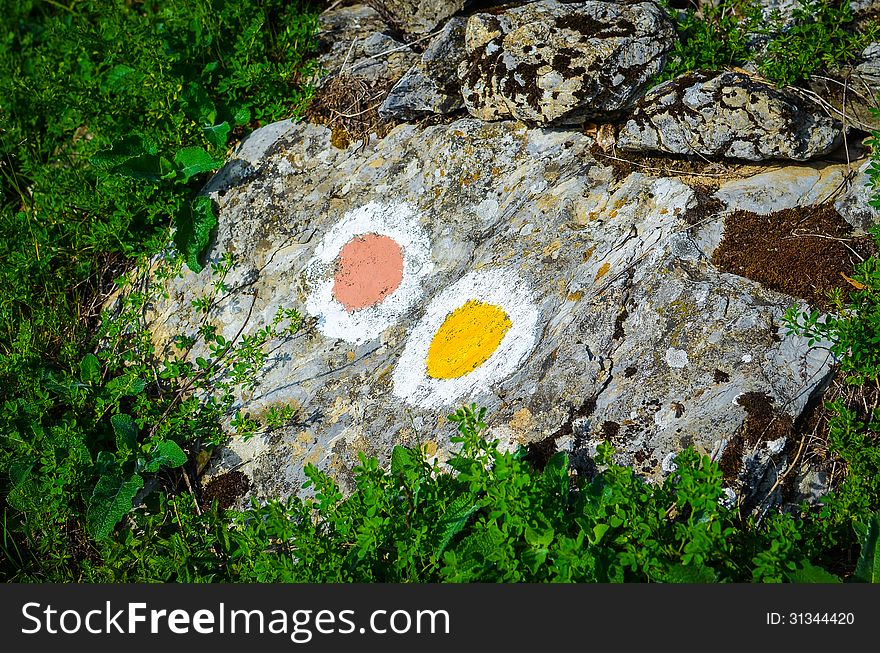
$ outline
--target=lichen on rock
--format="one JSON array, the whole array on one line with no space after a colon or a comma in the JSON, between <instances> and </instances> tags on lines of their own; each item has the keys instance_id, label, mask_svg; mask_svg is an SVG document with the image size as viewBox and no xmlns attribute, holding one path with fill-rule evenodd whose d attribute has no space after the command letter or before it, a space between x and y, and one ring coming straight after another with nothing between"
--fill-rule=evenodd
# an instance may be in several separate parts
<instances>
[{"instance_id":1,"label":"lichen on rock","mask_svg":"<svg viewBox=\"0 0 880 653\"><path fill-rule=\"evenodd\" d=\"M726 71L715 75L698 72L687 73L657 86L646 94L620 129L616 146L624 151L643 152L662 152L680 155L696 155L758 161L778 158L805 161L827 154L842 142L842 124L830 117L815 103L790 89L777 89L767 82L745 73L736 71Z\"/></svg>"},{"instance_id":2,"label":"lichen on rock","mask_svg":"<svg viewBox=\"0 0 880 653\"><path fill-rule=\"evenodd\" d=\"M608 2L565 3L546 0L509 9L500 13L477 13L468 19L465 38L466 59L459 67L464 102L470 114L485 121L511 117L533 123L573 124L587 117L607 117L631 106L644 90L649 80L660 71L676 37L673 27L655 4L647 2L626 5Z\"/></svg>"}]
</instances>

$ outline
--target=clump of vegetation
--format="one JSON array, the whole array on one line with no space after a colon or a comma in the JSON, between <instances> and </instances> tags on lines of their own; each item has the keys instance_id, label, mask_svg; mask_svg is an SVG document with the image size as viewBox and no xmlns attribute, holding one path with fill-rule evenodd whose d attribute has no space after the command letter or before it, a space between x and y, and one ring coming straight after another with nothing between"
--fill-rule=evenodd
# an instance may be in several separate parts
<instances>
[{"instance_id":1,"label":"clump of vegetation","mask_svg":"<svg viewBox=\"0 0 880 653\"><path fill-rule=\"evenodd\" d=\"M682 13L666 4L668 14L676 24L680 37L659 80L666 80L692 70L714 71L754 63L762 76L780 86L800 82L821 71L833 71L850 62L870 43L880 36L880 25L873 22L859 30L853 29L854 16L848 0L839 3L828 0L800 0L787 22L776 9L768 14L766 9L753 0L720 0L720 2L696 2Z\"/></svg>"},{"instance_id":2,"label":"clump of vegetation","mask_svg":"<svg viewBox=\"0 0 880 653\"><path fill-rule=\"evenodd\" d=\"M261 123L298 115L311 93L306 82L315 68L307 56L314 43L318 9L305 3L282 0L186 0L179 2L105 0L59 3L1 0L0 67L0 277L4 289L0 307L0 489L3 500L2 575L11 578L74 580L82 558L95 554L90 541L110 533L148 477L173 485L184 482L183 464L220 437L219 418L227 407L222 399L200 404L190 393L223 369L239 371L238 384L260 360L262 343L299 323L295 315L286 315L267 332L229 344L207 329L198 337L215 352L203 367L187 365L181 358L157 359L138 320L151 297L143 283L147 261L165 249L173 225L176 248L156 279L175 273L184 262L195 271L215 218L209 199L197 195L208 173L222 164L229 146ZM112 319L101 308L119 276L128 270L125 296Z\"/></svg>"}]
</instances>

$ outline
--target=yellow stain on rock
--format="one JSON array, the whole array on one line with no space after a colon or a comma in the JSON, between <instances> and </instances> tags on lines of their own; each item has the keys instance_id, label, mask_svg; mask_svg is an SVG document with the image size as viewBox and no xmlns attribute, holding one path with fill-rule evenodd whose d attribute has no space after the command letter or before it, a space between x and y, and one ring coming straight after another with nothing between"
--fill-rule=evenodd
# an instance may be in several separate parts
<instances>
[{"instance_id":1,"label":"yellow stain on rock","mask_svg":"<svg viewBox=\"0 0 880 653\"><path fill-rule=\"evenodd\" d=\"M429 347L426 361L428 377L439 379L459 378L473 371L481 365L495 352L512 324L506 313L497 306L475 300L470 300L448 315L434 336Z\"/></svg>"},{"instance_id":2,"label":"yellow stain on rock","mask_svg":"<svg viewBox=\"0 0 880 653\"><path fill-rule=\"evenodd\" d=\"M595 277L595 281L597 281L603 277L603 276L609 272L611 266L609 262L604 262L600 267Z\"/></svg>"}]
</instances>

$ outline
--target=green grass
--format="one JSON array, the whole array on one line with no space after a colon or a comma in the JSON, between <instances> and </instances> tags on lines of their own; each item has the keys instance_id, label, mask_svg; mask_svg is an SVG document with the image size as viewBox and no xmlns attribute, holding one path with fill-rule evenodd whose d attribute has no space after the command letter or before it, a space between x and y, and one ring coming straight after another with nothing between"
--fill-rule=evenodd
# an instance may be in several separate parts
<instances>
[{"instance_id":1,"label":"green grass","mask_svg":"<svg viewBox=\"0 0 880 653\"><path fill-rule=\"evenodd\" d=\"M185 0L174 2L1 2L0 55L0 418L1 576L8 581L139 581L650 581L671 582L876 580L880 463L877 417L841 402L828 444L848 469L845 483L821 505L755 519L722 506L721 474L715 464L689 450L679 455L677 471L660 484L648 485L627 468L612 464L610 447L600 446L595 478L577 476L561 453L541 468L530 464L524 450L503 454L485 439L484 414L473 407L456 412L459 448L448 469L429 464L418 450L395 448L389 471L365 457L354 473L355 489L347 498L329 476L308 468L315 498L276 501L241 512L196 503L192 490L200 462L226 439L218 422L229 416L242 438L283 426L293 413L281 409L262 422L230 410L236 390L254 384L272 341L295 334L301 318L294 308L282 309L269 327L229 342L204 322L195 338L179 338L171 356L155 352L141 311L185 265L195 269L215 216L197 192L232 143L260 124L301 114L307 99L317 7L283 0ZM877 381L880 279L874 259L855 274L866 286L835 322L790 315L792 329L815 330L837 342L844 371L864 386ZM731 65L743 58L742 19L725 13L726 4L700 24L689 17L681 57L683 69ZM236 262L229 256L212 265L213 291L193 303L205 314L226 291L225 279ZM849 57L854 40L839 41L826 21L820 22L828 40L803 32L833 55L823 65ZM186 356L199 339L210 354L193 362ZM147 483L156 487L134 511L133 498ZM109 290L120 288L114 310L101 310ZM168 253L149 276L147 262L159 252ZM177 252L165 252L174 225ZM793 35L779 52L802 47Z\"/></svg>"},{"instance_id":2,"label":"green grass","mask_svg":"<svg viewBox=\"0 0 880 653\"><path fill-rule=\"evenodd\" d=\"M164 248L172 225L178 226L177 247L192 268L214 217L209 205L194 197L209 171L219 166L232 142L260 124L300 114L311 92L305 82L314 69L308 57L317 26L317 7L283 0L189 0L158 2L93 1L52 3L3 0L0 57L0 228L0 437L0 493L5 498L2 573L10 578L71 580L92 533L101 535L114 525L125 501L111 502L114 488L130 499L140 476L179 466L181 460L173 445L193 450L199 439L216 437L218 406L198 406L174 393L190 384L186 367L166 372L167 383L146 385L144 340L124 331L125 321L145 298L134 292L124 313L97 333L101 302L115 277ZM116 352L90 355L100 335L117 338ZM117 429L130 412L139 421L131 443ZM195 418L196 433L187 432L187 420ZM133 361L142 365L123 372Z\"/></svg>"},{"instance_id":3,"label":"green grass","mask_svg":"<svg viewBox=\"0 0 880 653\"><path fill-rule=\"evenodd\" d=\"M786 25L778 13L765 17L761 5L753 0L721 0L717 3L696 2L682 14L662 2L676 25L680 39L673 49L668 62L658 81L671 79L680 74L694 70L713 71L754 63L762 76L779 86L807 81L812 74L832 71L852 62L861 50L880 36L880 26L875 21L857 31L852 24L854 17L848 0L839 3L828 0L800 0L792 15L790 25ZM756 45L766 41L766 49L763 53Z\"/></svg>"}]
</instances>

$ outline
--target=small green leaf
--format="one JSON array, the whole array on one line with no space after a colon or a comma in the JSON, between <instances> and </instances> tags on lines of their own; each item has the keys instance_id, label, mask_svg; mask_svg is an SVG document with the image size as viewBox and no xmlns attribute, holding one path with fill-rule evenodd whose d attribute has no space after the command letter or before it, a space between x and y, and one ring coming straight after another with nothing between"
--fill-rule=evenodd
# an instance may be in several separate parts
<instances>
[{"instance_id":1,"label":"small green leaf","mask_svg":"<svg viewBox=\"0 0 880 653\"><path fill-rule=\"evenodd\" d=\"M861 554L853 577L860 581L870 583L880 583L880 515L874 513L867 525L861 527Z\"/></svg>"},{"instance_id":2,"label":"small green leaf","mask_svg":"<svg viewBox=\"0 0 880 653\"><path fill-rule=\"evenodd\" d=\"M118 397L125 396L135 396L143 392L146 387L146 383L135 374L127 373L113 378L106 384L105 388L110 392Z\"/></svg>"},{"instance_id":3,"label":"small green leaf","mask_svg":"<svg viewBox=\"0 0 880 653\"><path fill-rule=\"evenodd\" d=\"M203 266L199 263L198 258L207 246L210 239L211 232L217 224L217 219L214 213L212 203L209 197L199 196L184 208L176 217L176 229L174 237L174 241L190 270L196 273L200 272Z\"/></svg>"},{"instance_id":4,"label":"small green leaf","mask_svg":"<svg viewBox=\"0 0 880 653\"><path fill-rule=\"evenodd\" d=\"M169 440L165 440L158 443L144 467L144 471L152 473L158 471L161 467L172 468L180 467L185 464L187 460L186 453L174 442Z\"/></svg>"},{"instance_id":5,"label":"small green leaf","mask_svg":"<svg viewBox=\"0 0 880 653\"><path fill-rule=\"evenodd\" d=\"M174 155L174 163L180 177L184 183L188 181L193 176L200 173L212 171L223 165L223 159L214 159L204 148L196 146L182 148Z\"/></svg>"},{"instance_id":6,"label":"small green leaf","mask_svg":"<svg viewBox=\"0 0 880 653\"><path fill-rule=\"evenodd\" d=\"M124 450L122 449L134 450L137 441L138 429L132 417L126 414L119 413L112 416L111 421L116 437L117 450Z\"/></svg>"},{"instance_id":7,"label":"small green leaf","mask_svg":"<svg viewBox=\"0 0 880 653\"><path fill-rule=\"evenodd\" d=\"M216 148L222 150L226 145L231 129L229 123L225 121L217 125L203 128L206 138L211 145Z\"/></svg>"},{"instance_id":8,"label":"small green leaf","mask_svg":"<svg viewBox=\"0 0 880 653\"><path fill-rule=\"evenodd\" d=\"M101 476L94 490L88 505L86 517L86 526L89 533L97 539L106 538L112 531L116 525L132 508L132 502L139 489L143 486L143 479L135 473L127 477L117 476Z\"/></svg>"},{"instance_id":9,"label":"small green leaf","mask_svg":"<svg viewBox=\"0 0 880 653\"><path fill-rule=\"evenodd\" d=\"M84 383L95 384L100 381L101 373L101 365L99 359L93 353L89 353L84 356L79 365L80 371L80 378Z\"/></svg>"}]
</instances>

